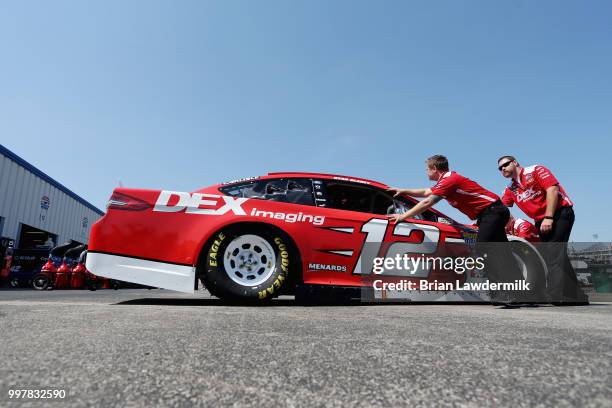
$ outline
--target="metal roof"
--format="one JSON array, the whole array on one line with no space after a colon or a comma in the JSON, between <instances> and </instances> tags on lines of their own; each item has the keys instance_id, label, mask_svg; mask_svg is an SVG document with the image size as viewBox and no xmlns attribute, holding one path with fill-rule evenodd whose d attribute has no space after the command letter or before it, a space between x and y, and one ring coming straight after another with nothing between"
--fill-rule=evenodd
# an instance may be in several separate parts
<instances>
[{"instance_id":1,"label":"metal roof","mask_svg":"<svg viewBox=\"0 0 612 408\"><path fill-rule=\"evenodd\" d=\"M46 174L23 159L2 145L0 143L0 153L11 160L29 171L66 194L77 201L100 215L104 215L105 213L63 185Z\"/></svg>"}]
</instances>

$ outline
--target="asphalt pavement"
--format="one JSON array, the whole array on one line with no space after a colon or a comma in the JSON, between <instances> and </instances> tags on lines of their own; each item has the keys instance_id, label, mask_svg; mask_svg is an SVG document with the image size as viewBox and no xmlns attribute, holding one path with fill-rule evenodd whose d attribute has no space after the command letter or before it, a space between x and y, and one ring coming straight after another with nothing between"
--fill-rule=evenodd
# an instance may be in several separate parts
<instances>
[{"instance_id":1,"label":"asphalt pavement","mask_svg":"<svg viewBox=\"0 0 612 408\"><path fill-rule=\"evenodd\" d=\"M277 299L266 307L229 306L203 293L187 295L161 290L138 290L62 291L0 290L0 406L126 406L135 407L168 406L243 406L324 407L419 406L612 407L612 302L595 302L590 306L507 309L488 305L390 305L296 306L291 298ZM9 389L65 389L68 396L62 400L10 400Z\"/></svg>"}]
</instances>

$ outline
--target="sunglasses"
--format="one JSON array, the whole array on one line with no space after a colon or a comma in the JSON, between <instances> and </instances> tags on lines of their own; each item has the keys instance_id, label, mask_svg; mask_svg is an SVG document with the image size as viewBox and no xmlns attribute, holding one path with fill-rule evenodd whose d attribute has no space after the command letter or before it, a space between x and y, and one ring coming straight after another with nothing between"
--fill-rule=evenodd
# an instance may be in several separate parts
<instances>
[{"instance_id":1,"label":"sunglasses","mask_svg":"<svg viewBox=\"0 0 612 408\"><path fill-rule=\"evenodd\" d=\"M506 167L513 162L511 161L507 161L509 162L506 162L498 167L499 172L500 171Z\"/></svg>"}]
</instances>

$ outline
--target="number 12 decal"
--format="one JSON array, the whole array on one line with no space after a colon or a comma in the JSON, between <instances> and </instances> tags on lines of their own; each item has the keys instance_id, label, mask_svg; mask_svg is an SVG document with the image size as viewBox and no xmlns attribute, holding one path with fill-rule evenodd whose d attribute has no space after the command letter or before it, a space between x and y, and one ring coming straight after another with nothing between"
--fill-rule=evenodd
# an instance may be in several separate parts
<instances>
[{"instance_id":1,"label":"number 12 decal","mask_svg":"<svg viewBox=\"0 0 612 408\"><path fill-rule=\"evenodd\" d=\"M392 237L408 237L415 231L423 231L423 237L421 241L417 243L401 242L394 242L389 245L385 254L380 254L381 257L394 258L398 255L403 256L404 254L413 255L429 254L433 253L437 250L440 234L440 230L437 226L401 222L394 225ZM371 219L362 226L361 232L366 234L359 257L352 274L370 274L372 270L374 257L378 257L389 224L389 220L375 219ZM429 268L424 263L416 270L411 272L409 276L414 277L427 277L429 273Z\"/></svg>"}]
</instances>

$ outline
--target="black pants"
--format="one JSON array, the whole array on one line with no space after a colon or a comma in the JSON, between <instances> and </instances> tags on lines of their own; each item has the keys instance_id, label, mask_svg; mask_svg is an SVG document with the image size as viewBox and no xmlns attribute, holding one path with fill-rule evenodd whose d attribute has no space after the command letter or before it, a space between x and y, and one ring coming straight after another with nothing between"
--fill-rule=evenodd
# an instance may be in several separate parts
<instances>
[{"instance_id":1,"label":"black pants","mask_svg":"<svg viewBox=\"0 0 612 408\"><path fill-rule=\"evenodd\" d=\"M572 207L560 207L555 213L553 217L553 223L551 231L546 234L540 234L540 238L542 243L539 247L541 252L544 257L548 267L547 286L547 291L550 301L559 302L586 301L586 296L579 286L575 272L568 257L567 250L567 245L575 219L575 216ZM539 231L542 220L536 222L536 226Z\"/></svg>"},{"instance_id":2,"label":"black pants","mask_svg":"<svg viewBox=\"0 0 612 408\"><path fill-rule=\"evenodd\" d=\"M501 203L501 201L497 201L485 209L479 214L478 219L477 250L482 257L486 253L485 267L490 281L495 283L508 282L512 283L516 280L522 280L523 276L519 269L510 247L505 231L505 227L509 219L510 214L508 208Z\"/></svg>"}]
</instances>

